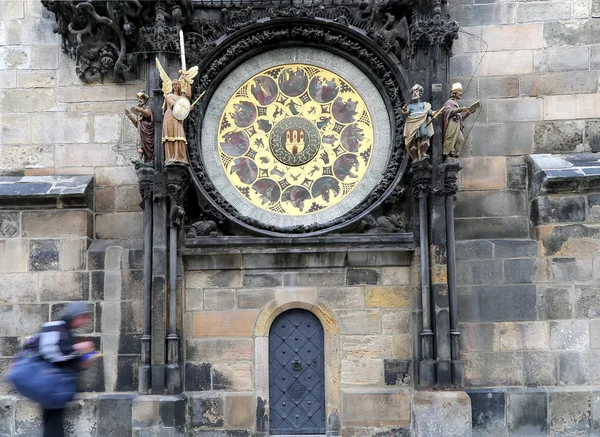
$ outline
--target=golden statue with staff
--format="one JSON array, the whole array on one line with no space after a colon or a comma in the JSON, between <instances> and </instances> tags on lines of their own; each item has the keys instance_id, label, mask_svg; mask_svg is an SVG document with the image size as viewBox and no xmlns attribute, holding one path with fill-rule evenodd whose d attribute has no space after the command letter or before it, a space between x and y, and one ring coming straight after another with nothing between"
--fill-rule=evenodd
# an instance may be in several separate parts
<instances>
[{"instance_id":1,"label":"golden statue with staff","mask_svg":"<svg viewBox=\"0 0 600 437\"><path fill-rule=\"evenodd\" d=\"M190 104L193 80L198 75L198 67L194 66L188 70L186 69L184 44L182 31L180 31L180 40L182 69L179 71L180 75L179 79L170 79L157 57L156 64L162 80L162 87L164 98L163 107L163 125L162 140L165 150L165 164L176 162L187 164L186 148L187 142L184 127L184 121L190 113L193 107L200 99L204 93L202 93L194 103Z\"/></svg>"}]
</instances>

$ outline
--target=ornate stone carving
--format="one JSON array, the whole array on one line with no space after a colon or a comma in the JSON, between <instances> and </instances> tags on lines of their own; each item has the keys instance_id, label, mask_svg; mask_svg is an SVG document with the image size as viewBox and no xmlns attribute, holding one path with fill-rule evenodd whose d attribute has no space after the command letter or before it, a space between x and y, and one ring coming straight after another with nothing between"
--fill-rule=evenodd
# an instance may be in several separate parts
<instances>
[{"instance_id":1,"label":"ornate stone carving","mask_svg":"<svg viewBox=\"0 0 600 437\"><path fill-rule=\"evenodd\" d=\"M136 172L138 178L139 186L140 193L142 198L142 202L140 203L140 207L144 207L145 200L152 195L153 191L153 182L154 168L153 164L144 162L138 161L135 166Z\"/></svg>"},{"instance_id":2,"label":"ornate stone carving","mask_svg":"<svg viewBox=\"0 0 600 437\"><path fill-rule=\"evenodd\" d=\"M459 27L456 21L447 20L438 13L427 19L420 19L414 22L410 27L411 41L411 55L414 56L419 48L426 50L433 45L440 44L449 52L451 52L453 41L458 38L458 31Z\"/></svg>"},{"instance_id":3,"label":"ornate stone carving","mask_svg":"<svg viewBox=\"0 0 600 437\"><path fill-rule=\"evenodd\" d=\"M431 191L432 169L430 158L428 157L420 160L413 161L409 173L413 196L419 198L428 196Z\"/></svg>"},{"instance_id":4,"label":"ornate stone carving","mask_svg":"<svg viewBox=\"0 0 600 437\"><path fill-rule=\"evenodd\" d=\"M159 2L146 2L139 0L63 0L41 0L43 5L56 16L57 23L54 30L62 36L63 51L75 59L78 77L85 82L103 81L107 75L117 82L139 75L136 67L141 57L160 51L179 53L179 28L184 31L189 63L193 65L198 64L222 37L266 19L289 18L319 18L362 30L388 53L393 54L402 62L406 61L408 50L408 22L406 17L394 14L395 10L387 5L375 6L366 1L360 1L346 6L328 5L290 6L289 1L271 2L266 6L221 8L218 20L201 15L200 9L213 10L222 7L208 2L194 5L191 0L170 0Z\"/></svg>"}]
</instances>

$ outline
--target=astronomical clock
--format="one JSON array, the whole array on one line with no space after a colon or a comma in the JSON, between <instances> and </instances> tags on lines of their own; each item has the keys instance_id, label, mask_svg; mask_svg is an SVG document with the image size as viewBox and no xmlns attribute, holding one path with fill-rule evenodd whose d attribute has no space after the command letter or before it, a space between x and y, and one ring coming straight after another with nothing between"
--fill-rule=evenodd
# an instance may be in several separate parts
<instances>
[{"instance_id":1,"label":"astronomical clock","mask_svg":"<svg viewBox=\"0 0 600 437\"><path fill-rule=\"evenodd\" d=\"M271 232L285 232L291 230L323 229L352 217L355 210L366 211L374 202L373 194L388 170L391 160L398 160L394 153L394 119L390 115L389 104L371 78L354 63L339 55L317 48L296 47L266 51L241 63L219 83L205 108L200 135L200 159L207 179L214 188L221 203L242 221Z\"/></svg>"}]
</instances>

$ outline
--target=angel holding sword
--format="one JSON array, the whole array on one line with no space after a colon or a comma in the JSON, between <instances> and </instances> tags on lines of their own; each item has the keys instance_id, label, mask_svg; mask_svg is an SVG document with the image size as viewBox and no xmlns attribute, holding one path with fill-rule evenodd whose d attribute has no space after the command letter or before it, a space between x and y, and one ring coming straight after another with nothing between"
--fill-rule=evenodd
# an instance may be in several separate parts
<instances>
[{"instance_id":1,"label":"angel holding sword","mask_svg":"<svg viewBox=\"0 0 600 437\"><path fill-rule=\"evenodd\" d=\"M179 162L187 164L186 148L187 142L183 123L185 119L189 114L191 107L190 103L193 80L198 73L197 65L185 71L185 64L182 70L179 70L180 78L176 80L171 80L163 68L158 59L155 60L162 80L162 87L164 98L163 107L163 124L162 141L164 145L165 153L165 163Z\"/></svg>"}]
</instances>

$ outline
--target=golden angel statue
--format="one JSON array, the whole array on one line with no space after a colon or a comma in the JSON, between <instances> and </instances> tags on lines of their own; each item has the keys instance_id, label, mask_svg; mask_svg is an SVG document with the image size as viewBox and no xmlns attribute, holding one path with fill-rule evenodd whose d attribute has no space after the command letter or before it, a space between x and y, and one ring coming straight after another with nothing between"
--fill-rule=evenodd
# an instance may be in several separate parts
<instances>
[{"instance_id":1,"label":"golden angel statue","mask_svg":"<svg viewBox=\"0 0 600 437\"><path fill-rule=\"evenodd\" d=\"M175 162L188 163L186 153L186 146L187 142L183 123L185 119L189 114L193 105L190 104L191 92L193 80L198 73L198 67L194 66L188 70L183 69L179 70L180 78L176 80L171 80L163 68L158 59L155 60L162 80L162 88L164 97L163 108L163 127L162 140L165 150L165 163Z\"/></svg>"}]
</instances>

